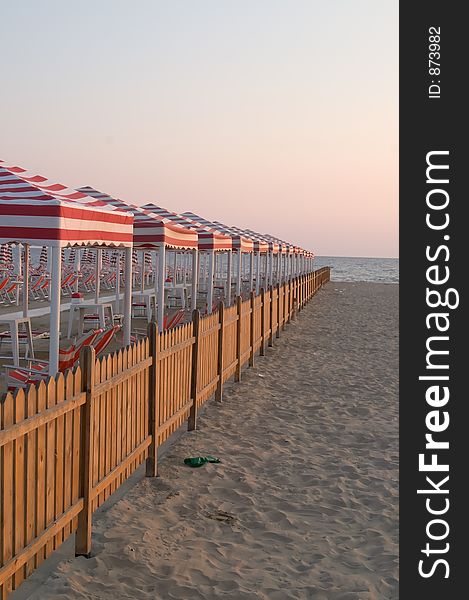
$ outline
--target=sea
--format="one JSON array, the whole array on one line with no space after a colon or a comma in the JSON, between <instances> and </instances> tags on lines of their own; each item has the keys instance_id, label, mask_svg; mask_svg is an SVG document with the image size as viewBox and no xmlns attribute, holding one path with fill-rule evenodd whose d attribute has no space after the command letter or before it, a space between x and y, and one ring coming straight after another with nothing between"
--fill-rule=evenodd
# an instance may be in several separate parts
<instances>
[{"instance_id":1,"label":"sea","mask_svg":"<svg viewBox=\"0 0 469 600\"><path fill-rule=\"evenodd\" d=\"M338 257L336 256L316 256L314 262L315 268L323 266L331 266L331 281L360 282L399 283L399 259L395 258Z\"/></svg>"},{"instance_id":2,"label":"sea","mask_svg":"<svg viewBox=\"0 0 469 600\"><path fill-rule=\"evenodd\" d=\"M350 257L324 256L316 256L314 263L316 269L322 266L332 266L331 279L337 281L395 283L399 283L399 260L392 258L372 258ZM41 248L31 248L31 256L33 264L38 261Z\"/></svg>"}]
</instances>

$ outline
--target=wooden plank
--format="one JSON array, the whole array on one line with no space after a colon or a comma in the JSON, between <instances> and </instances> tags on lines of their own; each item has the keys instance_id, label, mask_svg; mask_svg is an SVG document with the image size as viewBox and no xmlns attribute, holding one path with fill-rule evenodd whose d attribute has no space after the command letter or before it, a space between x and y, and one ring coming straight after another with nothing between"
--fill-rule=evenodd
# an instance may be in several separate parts
<instances>
[{"instance_id":1,"label":"wooden plank","mask_svg":"<svg viewBox=\"0 0 469 600\"><path fill-rule=\"evenodd\" d=\"M36 520L36 506L37 502L36 497L37 491L36 482L37 430L30 430L26 435L26 518L25 541L27 545L32 542L35 536L36 532L35 524ZM27 393L26 402L26 417L31 417L37 413L37 403L36 386L30 386ZM34 557L25 562L25 577L28 577L33 571L35 567L35 562Z\"/></svg>"},{"instance_id":2,"label":"wooden plank","mask_svg":"<svg viewBox=\"0 0 469 600\"><path fill-rule=\"evenodd\" d=\"M116 387L116 464L120 464L122 461L122 392L122 384L118 384ZM117 363L117 371L118 373L122 372L122 350L119 350L116 355ZM122 482L122 476L118 482L119 486Z\"/></svg>"},{"instance_id":3,"label":"wooden plank","mask_svg":"<svg viewBox=\"0 0 469 600\"><path fill-rule=\"evenodd\" d=\"M276 338L280 338L280 284L277 284L276 289L276 312L275 316L276 322Z\"/></svg>"},{"instance_id":4,"label":"wooden plank","mask_svg":"<svg viewBox=\"0 0 469 600\"><path fill-rule=\"evenodd\" d=\"M266 301L264 288L261 288L260 292L260 317L261 333L260 352L260 356L265 356L265 309Z\"/></svg>"},{"instance_id":5,"label":"wooden plank","mask_svg":"<svg viewBox=\"0 0 469 600\"><path fill-rule=\"evenodd\" d=\"M98 444L97 448L98 452L98 472L93 478L93 482L99 482L105 477L105 468L106 456L105 452L106 448L106 429L105 425L106 413L106 391L97 394L93 387L93 403L97 405L97 420L95 426L98 431ZM106 381L106 360L102 358L95 362L98 380L99 382ZM99 507L103 500L102 496L97 499L96 508Z\"/></svg>"},{"instance_id":6,"label":"wooden plank","mask_svg":"<svg viewBox=\"0 0 469 600\"><path fill-rule=\"evenodd\" d=\"M169 429L191 408L193 404L193 400L191 399L186 403L179 409L166 421L160 426L160 433Z\"/></svg>"},{"instance_id":7,"label":"wooden plank","mask_svg":"<svg viewBox=\"0 0 469 600\"><path fill-rule=\"evenodd\" d=\"M72 470L73 460L72 456L73 440L73 413L70 411L64 415L64 498L64 510L67 510L72 504ZM65 376L65 396L66 400L70 399L74 393L74 374L70 369ZM71 523L69 523L64 530L64 539L66 539L71 532Z\"/></svg>"},{"instance_id":8,"label":"wooden plank","mask_svg":"<svg viewBox=\"0 0 469 600\"><path fill-rule=\"evenodd\" d=\"M254 309L254 292L251 291L250 296L250 309L251 307L250 314L250 347L249 364L250 368L254 366Z\"/></svg>"},{"instance_id":9,"label":"wooden plank","mask_svg":"<svg viewBox=\"0 0 469 600\"><path fill-rule=\"evenodd\" d=\"M115 387L120 383L127 380L132 377L136 374L150 366L151 362L151 358L146 358L139 363L129 367L124 371L116 375L109 380L108 381L104 381L96 385L96 389L95 394L100 395L105 393L111 389Z\"/></svg>"},{"instance_id":10,"label":"wooden plank","mask_svg":"<svg viewBox=\"0 0 469 600\"><path fill-rule=\"evenodd\" d=\"M274 301L273 299L274 289L272 285L270 286L269 303L269 331L268 346L273 348L274 321L274 317L273 310Z\"/></svg>"},{"instance_id":11,"label":"wooden plank","mask_svg":"<svg viewBox=\"0 0 469 600\"><path fill-rule=\"evenodd\" d=\"M55 467L56 465L55 456L56 420L51 420L46 427L46 520L45 524L47 528L54 521L55 499ZM56 382L54 378L50 378L47 387L47 409L56 405ZM54 548L53 544L53 540L49 540L45 548L45 559L51 554Z\"/></svg>"},{"instance_id":12,"label":"wooden plank","mask_svg":"<svg viewBox=\"0 0 469 600\"><path fill-rule=\"evenodd\" d=\"M151 440L147 438L136 447L126 458L121 464L117 466L101 481L98 484L92 491L92 497L97 497L109 486L114 479L118 477L121 473L127 469L130 464L135 463L139 455L143 453L150 444Z\"/></svg>"},{"instance_id":13,"label":"wooden plank","mask_svg":"<svg viewBox=\"0 0 469 600\"><path fill-rule=\"evenodd\" d=\"M73 425L72 460L72 478L71 482L72 488L72 504L75 504L78 500L80 492L80 477L79 473L81 453L81 415L83 410L81 406L74 409L73 414ZM82 370L79 365L74 372L73 387L74 385L74 395L81 394L82 386ZM76 516L72 522L71 530L74 531L77 527L78 520Z\"/></svg>"},{"instance_id":14,"label":"wooden plank","mask_svg":"<svg viewBox=\"0 0 469 600\"><path fill-rule=\"evenodd\" d=\"M14 525L15 529L14 534L14 554L15 556L22 551L25 544L25 526L26 522L25 503L26 486L25 475L25 436L19 436L14 443L14 461L15 475L14 479L15 483L14 490L15 502ZM16 395L14 405L14 419L15 423L21 422L25 417L25 407L26 401L24 391L20 390ZM13 585L13 589L17 589L24 579L24 570L20 569L14 576Z\"/></svg>"},{"instance_id":15,"label":"wooden plank","mask_svg":"<svg viewBox=\"0 0 469 600\"><path fill-rule=\"evenodd\" d=\"M83 500L81 499L71 507L58 519L53 522L49 527L42 531L40 535L24 548L20 554L16 556L0 568L0 582L4 581L34 557L50 539L51 539L71 521L83 508Z\"/></svg>"},{"instance_id":16,"label":"wooden plank","mask_svg":"<svg viewBox=\"0 0 469 600\"><path fill-rule=\"evenodd\" d=\"M191 431L196 429L197 425L197 398L198 374L198 365L199 347L200 339L199 335L200 323L200 313L196 308L193 312L193 335L195 339L192 348L192 361L191 384L191 398L193 402L190 411L188 422L188 430Z\"/></svg>"},{"instance_id":17,"label":"wooden plank","mask_svg":"<svg viewBox=\"0 0 469 600\"><path fill-rule=\"evenodd\" d=\"M126 457L128 453L127 448L128 426L127 406L128 402L128 394L129 384L127 379L121 382L122 392L121 407L122 439L122 460ZM128 350L126 347L122 352L122 368L123 370L127 369L128 363ZM122 476L124 480L128 476L125 471Z\"/></svg>"},{"instance_id":18,"label":"wooden plank","mask_svg":"<svg viewBox=\"0 0 469 600\"><path fill-rule=\"evenodd\" d=\"M64 416L62 415L56 419L55 458L55 494L54 521L64 512L64 448L65 444L64 435ZM59 404L63 403L65 399L65 382L63 374L61 372L56 379L56 403ZM53 547L55 549L59 547L63 541L63 532L61 531L55 536Z\"/></svg>"},{"instance_id":19,"label":"wooden plank","mask_svg":"<svg viewBox=\"0 0 469 600\"><path fill-rule=\"evenodd\" d=\"M80 393L73 398L64 402L60 405L54 406L48 409L45 409L39 413L24 420L20 423L15 424L0 432L0 447L16 439L20 436L36 430L41 426L45 425L54 420L59 416L71 411L85 403L85 395Z\"/></svg>"},{"instance_id":20,"label":"wooden plank","mask_svg":"<svg viewBox=\"0 0 469 600\"><path fill-rule=\"evenodd\" d=\"M46 425L41 425L37 431L37 444L36 471L37 475L36 484L36 537L42 534L45 528L45 502L46 480L45 476L46 444ZM38 414L46 409L46 384L41 380L37 390L37 402ZM44 552L41 548L36 557L36 562L35 566L37 567L44 561Z\"/></svg>"},{"instance_id":21,"label":"wooden plank","mask_svg":"<svg viewBox=\"0 0 469 600\"><path fill-rule=\"evenodd\" d=\"M75 552L76 556L84 555L89 558L91 550L92 508L91 504L93 487L92 478L93 458L92 416L92 405L94 400L95 356L94 348L86 345L82 350L80 356L80 364L82 368L82 391L86 393L86 401L82 409L81 422L82 420L81 435L81 472L80 491L83 498L83 508L78 516L78 525L75 540Z\"/></svg>"},{"instance_id":22,"label":"wooden plank","mask_svg":"<svg viewBox=\"0 0 469 600\"><path fill-rule=\"evenodd\" d=\"M112 397L115 387L114 387L107 390L104 396L104 423L99 424L104 427L104 453L105 457L104 462L104 471L102 475L103 477L108 474L111 470L111 434L113 427L111 420L111 411ZM110 355L103 358L103 365L105 369L105 374L106 380L112 379L112 364ZM107 488L103 493L103 502L109 497L109 491Z\"/></svg>"},{"instance_id":23,"label":"wooden plank","mask_svg":"<svg viewBox=\"0 0 469 600\"><path fill-rule=\"evenodd\" d=\"M225 326L224 323L224 306L223 302L220 302L219 307L219 320L218 343L217 370L218 381L216 390L215 395L215 400L218 402L222 402L223 388L223 359L224 337Z\"/></svg>"},{"instance_id":24,"label":"wooden plank","mask_svg":"<svg viewBox=\"0 0 469 600\"><path fill-rule=\"evenodd\" d=\"M117 386L112 389L111 406L111 455L110 462L112 469L118 464L117 453L117 404L118 388ZM113 376L118 372L117 363L117 356L114 352L110 357ZM118 488L118 482L114 481L111 487L111 494Z\"/></svg>"},{"instance_id":25,"label":"wooden plank","mask_svg":"<svg viewBox=\"0 0 469 600\"><path fill-rule=\"evenodd\" d=\"M237 296L236 301L237 313L238 321L237 319L236 338L236 358L237 362L235 374L235 381L237 382L241 381L241 369L242 365L241 360L241 351L242 318L242 301L241 296Z\"/></svg>"},{"instance_id":26,"label":"wooden plank","mask_svg":"<svg viewBox=\"0 0 469 600\"><path fill-rule=\"evenodd\" d=\"M2 447L0 460L1 466L0 470L1 474L0 484L1 490L0 499L1 503L0 510L0 524L1 548L2 552L1 557L2 564L8 563L12 559L13 553L13 524L14 504L15 500L14 496L13 479L14 471L13 442L10 442ZM11 394L7 394L4 400L0 405L1 415L0 417L2 429L10 426L14 421L14 398ZM8 596L12 589L12 576L7 576L0 582L3 584L1 589L2 595L2 600Z\"/></svg>"},{"instance_id":27,"label":"wooden plank","mask_svg":"<svg viewBox=\"0 0 469 600\"><path fill-rule=\"evenodd\" d=\"M131 433L130 446L129 451L132 452L136 446L136 421L135 417L136 413L136 400L135 396L136 380L136 371L132 369L131 382L131 406L130 417ZM137 363L136 350L135 344L130 347L131 357L131 363L133 367ZM134 466L133 462L129 466L129 474L133 473Z\"/></svg>"}]
</instances>

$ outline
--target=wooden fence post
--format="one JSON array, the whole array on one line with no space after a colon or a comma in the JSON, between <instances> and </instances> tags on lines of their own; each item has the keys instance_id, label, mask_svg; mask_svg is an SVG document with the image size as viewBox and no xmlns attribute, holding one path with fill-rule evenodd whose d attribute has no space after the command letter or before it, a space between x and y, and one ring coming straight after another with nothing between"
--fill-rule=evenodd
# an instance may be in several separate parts
<instances>
[{"instance_id":1,"label":"wooden fence post","mask_svg":"<svg viewBox=\"0 0 469 600\"><path fill-rule=\"evenodd\" d=\"M261 337L260 356L265 356L265 292L263 287L260 291L261 301Z\"/></svg>"},{"instance_id":2,"label":"wooden fence post","mask_svg":"<svg viewBox=\"0 0 469 600\"><path fill-rule=\"evenodd\" d=\"M222 403L223 385L223 355L224 333L224 303L221 301L219 305L219 328L218 345L218 358L217 365L218 381L216 390L215 395L215 400Z\"/></svg>"},{"instance_id":3,"label":"wooden fence post","mask_svg":"<svg viewBox=\"0 0 469 600\"><path fill-rule=\"evenodd\" d=\"M94 449L92 435L92 407L94 391L95 369L95 351L93 347L87 346L81 349L80 362L82 373L82 392L86 392L86 402L82 405L81 416L81 437L80 441L81 449L79 476L80 494L84 502L82 511L78 514L78 524L75 539L75 555L89 558L91 554L92 516L92 503L93 475L92 470Z\"/></svg>"},{"instance_id":4,"label":"wooden fence post","mask_svg":"<svg viewBox=\"0 0 469 600\"><path fill-rule=\"evenodd\" d=\"M159 407L157 372L158 361L157 352L159 337L158 328L156 322L151 322L148 326L147 331L149 342L149 352L152 359L152 363L149 372L149 381L148 432L152 439L146 461L146 477L154 477L158 476L158 464L157 460L158 454Z\"/></svg>"},{"instance_id":5,"label":"wooden fence post","mask_svg":"<svg viewBox=\"0 0 469 600\"><path fill-rule=\"evenodd\" d=\"M200 310L195 309L192 316L193 326L193 335L195 339L193 345L192 360L191 383L191 391L192 407L191 405L188 421L188 432L197 429L197 395L198 373L199 336L200 322Z\"/></svg>"},{"instance_id":6,"label":"wooden fence post","mask_svg":"<svg viewBox=\"0 0 469 600\"><path fill-rule=\"evenodd\" d=\"M288 282L288 289L287 296L288 300L287 307L287 323L289 324L291 320L291 282L292 281Z\"/></svg>"},{"instance_id":7,"label":"wooden fence post","mask_svg":"<svg viewBox=\"0 0 469 600\"><path fill-rule=\"evenodd\" d=\"M280 338L280 283L278 283L277 286L277 313L276 317L277 319L276 338Z\"/></svg>"},{"instance_id":8,"label":"wooden fence post","mask_svg":"<svg viewBox=\"0 0 469 600\"><path fill-rule=\"evenodd\" d=\"M254 293L252 290L250 293L250 349L249 366L252 367L254 366L254 297Z\"/></svg>"},{"instance_id":9,"label":"wooden fence post","mask_svg":"<svg viewBox=\"0 0 469 600\"><path fill-rule=\"evenodd\" d=\"M242 300L241 296L236 296L237 315L238 319L237 321L236 344L236 349L237 361L235 375L235 382L241 381L241 367L242 369L241 360L241 328L242 306Z\"/></svg>"},{"instance_id":10,"label":"wooden fence post","mask_svg":"<svg viewBox=\"0 0 469 600\"><path fill-rule=\"evenodd\" d=\"M268 342L268 346L271 347L273 346L273 291L274 289L272 285L270 287L270 295L269 314L270 330Z\"/></svg>"}]
</instances>

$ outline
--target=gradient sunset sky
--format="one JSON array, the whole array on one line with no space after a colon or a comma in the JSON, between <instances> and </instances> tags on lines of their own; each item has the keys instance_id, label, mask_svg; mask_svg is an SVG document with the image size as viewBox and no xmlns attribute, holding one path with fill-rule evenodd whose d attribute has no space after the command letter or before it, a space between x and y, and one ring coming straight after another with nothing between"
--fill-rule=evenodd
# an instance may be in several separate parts
<instances>
[{"instance_id":1,"label":"gradient sunset sky","mask_svg":"<svg viewBox=\"0 0 469 600\"><path fill-rule=\"evenodd\" d=\"M0 157L8 164L16 164L72 187L87 185L137 204L152 202L179 212L190 210L209 219L273 234L323 255L360 256L398 256L398 1L392 0L120 0L25 0L0 3L0 48L2 59Z\"/></svg>"}]
</instances>

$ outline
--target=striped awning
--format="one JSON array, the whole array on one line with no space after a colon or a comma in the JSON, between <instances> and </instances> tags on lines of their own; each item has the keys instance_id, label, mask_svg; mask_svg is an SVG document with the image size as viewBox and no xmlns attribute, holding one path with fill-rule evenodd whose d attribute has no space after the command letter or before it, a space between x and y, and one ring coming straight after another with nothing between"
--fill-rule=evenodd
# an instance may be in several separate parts
<instances>
[{"instance_id":1,"label":"striped awning","mask_svg":"<svg viewBox=\"0 0 469 600\"><path fill-rule=\"evenodd\" d=\"M198 246L199 250L205 250L226 251L232 249L232 240L229 236L217 231L214 229L200 224L188 218L151 203L149 203L140 207L149 213L157 215L162 218L166 218L184 227L197 231L198 235Z\"/></svg>"},{"instance_id":2,"label":"striped awning","mask_svg":"<svg viewBox=\"0 0 469 600\"><path fill-rule=\"evenodd\" d=\"M199 224L210 228L230 237L232 242L232 250L248 253L253 252L254 246L252 240L240 235L225 227L216 224L216 222L211 222L191 212L184 212L181 216L192 220Z\"/></svg>"},{"instance_id":3,"label":"striped awning","mask_svg":"<svg viewBox=\"0 0 469 600\"><path fill-rule=\"evenodd\" d=\"M192 230L174 223L168 219L157 216L137 206L112 197L89 186L78 188L78 191L104 203L113 209L123 211L133 215L134 219L134 228L133 233L134 247L138 249L153 249L162 244L170 248L179 249L196 249L198 246L198 233L194 230Z\"/></svg>"},{"instance_id":4,"label":"striped awning","mask_svg":"<svg viewBox=\"0 0 469 600\"><path fill-rule=\"evenodd\" d=\"M133 230L133 219L132 215L79 204L58 199L44 200L0 200L0 243L26 243L37 246L52 246L65 247L71 245L121 246L120 247L132 246Z\"/></svg>"},{"instance_id":5,"label":"striped awning","mask_svg":"<svg viewBox=\"0 0 469 600\"><path fill-rule=\"evenodd\" d=\"M50 190L43 190L30 181L23 180L16 171L21 171L19 167L6 167L0 164L0 243L12 242L64 247L70 245L85 245L132 246L133 217L129 214L110 210L104 206L100 206L91 198L77 192L77 197L73 198L73 194L67 192L67 197L58 197ZM68 188L62 187L62 191Z\"/></svg>"},{"instance_id":6,"label":"striped awning","mask_svg":"<svg viewBox=\"0 0 469 600\"><path fill-rule=\"evenodd\" d=\"M232 231L236 235L243 236L253 241L253 248L254 252L259 253L267 253L269 249L268 243L259 235L253 232L248 230L244 230L233 226L228 226L222 223L215 221L214 223L225 229Z\"/></svg>"},{"instance_id":7,"label":"striped awning","mask_svg":"<svg viewBox=\"0 0 469 600\"><path fill-rule=\"evenodd\" d=\"M59 183L54 183L40 175L34 175L30 173L23 168L18 166L8 166L4 161L0 160L0 200L13 200L18 198L25 199L44 200L59 199L70 202L78 202L92 206L106 206L85 194L67 187Z\"/></svg>"}]
</instances>

